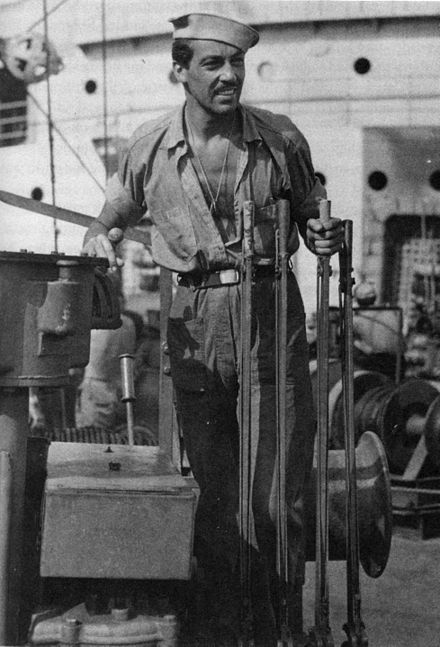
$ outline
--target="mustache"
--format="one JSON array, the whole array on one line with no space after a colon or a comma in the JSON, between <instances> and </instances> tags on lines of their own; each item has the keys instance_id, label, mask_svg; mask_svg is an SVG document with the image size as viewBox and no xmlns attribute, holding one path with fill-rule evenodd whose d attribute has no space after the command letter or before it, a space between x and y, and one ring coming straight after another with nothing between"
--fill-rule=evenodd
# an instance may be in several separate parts
<instances>
[{"instance_id":1,"label":"mustache","mask_svg":"<svg viewBox=\"0 0 440 647\"><path fill-rule=\"evenodd\" d=\"M229 84L222 84L222 85L215 88L215 92L218 93L220 93L226 90L230 90L239 89L240 87L240 85L236 83L231 83Z\"/></svg>"}]
</instances>

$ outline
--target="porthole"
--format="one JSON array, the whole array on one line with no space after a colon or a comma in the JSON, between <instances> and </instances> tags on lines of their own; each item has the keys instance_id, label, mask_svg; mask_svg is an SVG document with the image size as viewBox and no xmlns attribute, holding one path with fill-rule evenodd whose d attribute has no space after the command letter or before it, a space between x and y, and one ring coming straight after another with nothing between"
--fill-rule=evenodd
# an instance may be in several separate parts
<instances>
[{"instance_id":1,"label":"porthole","mask_svg":"<svg viewBox=\"0 0 440 647\"><path fill-rule=\"evenodd\" d=\"M369 175L368 179L368 183L371 188L377 191L379 191L385 188L388 182L388 178L387 178L386 174L380 171L374 171Z\"/></svg>"},{"instance_id":2,"label":"porthole","mask_svg":"<svg viewBox=\"0 0 440 647\"><path fill-rule=\"evenodd\" d=\"M269 61L263 61L258 65L257 69L257 73L260 78L264 81L269 81L267 80L273 79L272 78L274 74L274 68L273 64Z\"/></svg>"},{"instance_id":3,"label":"porthole","mask_svg":"<svg viewBox=\"0 0 440 647\"><path fill-rule=\"evenodd\" d=\"M436 170L430 175L429 180L430 185L435 191L440 191L440 170Z\"/></svg>"},{"instance_id":4,"label":"porthole","mask_svg":"<svg viewBox=\"0 0 440 647\"><path fill-rule=\"evenodd\" d=\"M96 81L90 79L90 80L87 81L85 85L85 90L88 94L92 94L96 92L97 88L97 84Z\"/></svg>"},{"instance_id":5,"label":"porthole","mask_svg":"<svg viewBox=\"0 0 440 647\"><path fill-rule=\"evenodd\" d=\"M31 192L31 198L38 201L41 201L43 197L43 191L40 187L36 186L38 187L34 187Z\"/></svg>"},{"instance_id":6,"label":"porthole","mask_svg":"<svg viewBox=\"0 0 440 647\"><path fill-rule=\"evenodd\" d=\"M360 57L355 61L353 66L355 71L359 74L361 75L365 74L369 72L371 68L371 65L370 60L364 57Z\"/></svg>"},{"instance_id":7,"label":"porthole","mask_svg":"<svg viewBox=\"0 0 440 647\"><path fill-rule=\"evenodd\" d=\"M319 179L322 185L325 186L327 182L326 177L324 174L318 171L319 172L315 172L315 176Z\"/></svg>"}]
</instances>

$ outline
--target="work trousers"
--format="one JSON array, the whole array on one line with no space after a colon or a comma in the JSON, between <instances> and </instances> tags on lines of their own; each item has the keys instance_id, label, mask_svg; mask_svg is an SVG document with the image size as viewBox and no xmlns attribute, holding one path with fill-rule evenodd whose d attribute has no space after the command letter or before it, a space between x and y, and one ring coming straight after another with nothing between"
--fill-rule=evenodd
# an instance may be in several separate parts
<instances>
[{"instance_id":1,"label":"work trousers","mask_svg":"<svg viewBox=\"0 0 440 647\"><path fill-rule=\"evenodd\" d=\"M191 468L200 490L195 529L195 554L206 579L210 622L220 634L223 627L238 633L240 608L239 587L239 441L240 325L241 289L240 284L199 289L179 285L170 312L168 335L171 370L176 396L178 418ZM277 631L276 530L276 318L274 277L264 277L254 282L252 290L251 359L251 488L253 525L252 532L252 608L256 644L271 645ZM291 582L298 576L297 563L301 562L303 518L302 511L302 493L312 464L315 422L309 371L303 304L295 276L289 272L287 296L287 435L286 480L287 520Z\"/></svg>"}]
</instances>

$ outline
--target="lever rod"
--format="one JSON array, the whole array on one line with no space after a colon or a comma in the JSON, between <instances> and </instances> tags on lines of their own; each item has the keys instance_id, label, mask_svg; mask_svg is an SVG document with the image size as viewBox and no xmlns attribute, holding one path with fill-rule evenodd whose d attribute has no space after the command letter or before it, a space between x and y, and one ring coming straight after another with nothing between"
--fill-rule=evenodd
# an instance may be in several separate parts
<instances>
[{"instance_id":1,"label":"lever rod","mask_svg":"<svg viewBox=\"0 0 440 647\"><path fill-rule=\"evenodd\" d=\"M252 539L251 534L252 512L252 467L251 462L252 450L251 427L251 337L252 315L252 280L254 249L253 233L254 223L254 202L246 201L243 206L243 232L241 286L240 374L239 413L240 417L239 484L240 568L241 622L241 633L239 643L239 647L253 647L253 621L251 599L251 547Z\"/></svg>"},{"instance_id":2,"label":"lever rod","mask_svg":"<svg viewBox=\"0 0 440 647\"><path fill-rule=\"evenodd\" d=\"M359 546L356 463L354 409L354 369L353 346L353 305L352 288L354 281L352 277L352 255L353 223L347 219L344 223L344 244L339 256L340 273L339 288L339 304L341 327L342 354L342 367L344 420L346 499L346 552L347 620L343 628L347 635L347 640L343 642L342 647L368 647L368 640L364 624L361 617L361 598L359 574Z\"/></svg>"},{"instance_id":3,"label":"lever rod","mask_svg":"<svg viewBox=\"0 0 440 647\"><path fill-rule=\"evenodd\" d=\"M276 399L277 463L277 557L276 564L279 589L279 636L276 647L294 647L289 624L288 590L289 584L286 492L286 463L287 443L286 398L287 376L287 283L289 255L287 249L289 226L289 202L281 199L278 204L278 226L276 234L276 272L275 295L276 357Z\"/></svg>"},{"instance_id":4,"label":"lever rod","mask_svg":"<svg viewBox=\"0 0 440 647\"><path fill-rule=\"evenodd\" d=\"M136 399L135 394L133 369L134 357L130 354L123 354L119 356L121 365L122 387L122 394L121 401L125 403L126 407L127 425L128 441L130 446L134 446L134 413L133 404Z\"/></svg>"},{"instance_id":5,"label":"lever rod","mask_svg":"<svg viewBox=\"0 0 440 647\"><path fill-rule=\"evenodd\" d=\"M329 350L329 299L331 267L329 258L324 256L318 256L317 265L317 430L316 451L317 473L316 546L315 579L315 625L310 631L309 635L314 647L335 647L329 622L328 541L328 454L329 432L329 377L328 372ZM319 216L322 223L327 223L330 218L331 201L323 199L319 203Z\"/></svg>"}]
</instances>

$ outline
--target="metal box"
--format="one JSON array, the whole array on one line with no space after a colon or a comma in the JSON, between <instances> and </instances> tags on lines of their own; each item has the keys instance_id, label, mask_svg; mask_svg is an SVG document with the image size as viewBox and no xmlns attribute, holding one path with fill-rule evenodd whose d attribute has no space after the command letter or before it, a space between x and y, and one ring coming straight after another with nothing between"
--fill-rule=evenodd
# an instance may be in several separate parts
<instances>
[{"instance_id":1,"label":"metal box","mask_svg":"<svg viewBox=\"0 0 440 647\"><path fill-rule=\"evenodd\" d=\"M42 576L135 579L189 579L191 570L194 521L197 493L192 480L184 479L159 447L112 445L55 442L50 445L48 460L48 477L46 481L40 569Z\"/></svg>"}]
</instances>

